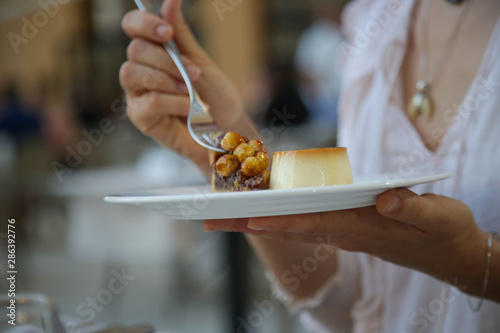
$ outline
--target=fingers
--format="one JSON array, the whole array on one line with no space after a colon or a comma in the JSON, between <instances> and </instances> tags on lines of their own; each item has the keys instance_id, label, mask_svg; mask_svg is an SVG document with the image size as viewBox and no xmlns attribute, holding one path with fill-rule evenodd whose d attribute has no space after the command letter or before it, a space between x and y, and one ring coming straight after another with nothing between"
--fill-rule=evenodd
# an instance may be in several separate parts
<instances>
[{"instance_id":1,"label":"fingers","mask_svg":"<svg viewBox=\"0 0 500 333\"><path fill-rule=\"evenodd\" d=\"M184 20L181 11L181 0L166 0L163 4L161 12L162 18L146 12L142 12L138 10L134 10L126 14L122 21L122 27L126 34L132 39L139 38L151 41L157 43L164 43L174 38L178 47L180 52L195 60L197 63L208 60L208 58L194 37L189 27Z\"/></svg>"},{"instance_id":2,"label":"fingers","mask_svg":"<svg viewBox=\"0 0 500 333\"><path fill-rule=\"evenodd\" d=\"M135 119L131 119L135 126L139 128L142 133L155 139L160 144L168 147L179 154L199 163L200 166L208 165L208 155L205 148L196 143L192 138L187 129L186 120L178 117L173 117L166 115L156 115L152 114L150 118L146 120L143 118ZM204 172L208 174L208 170L201 168ZM175 132L175 136L171 134Z\"/></svg>"},{"instance_id":3,"label":"fingers","mask_svg":"<svg viewBox=\"0 0 500 333\"><path fill-rule=\"evenodd\" d=\"M374 220L378 218L378 214L373 207L366 207L364 208L314 213L309 214L291 215L271 217L262 217L250 219L248 227L254 230L281 231L300 233L324 234L329 233L342 233L348 230L352 232L356 229L369 228L375 223Z\"/></svg>"},{"instance_id":4,"label":"fingers","mask_svg":"<svg viewBox=\"0 0 500 333\"><path fill-rule=\"evenodd\" d=\"M204 220L204 231L209 232L217 231L236 232L243 232L253 234L262 234L262 232L256 232L252 230L247 227L248 219L246 218L242 218L240 219L230 219L208 220Z\"/></svg>"},{"instance_id":5,"label":"fingers","mask_svg":"<svg viewBox=\"0 0 500 333\"><path fill-rule=\"evenodd\" d=\"M129 61L149 67L149 68L164 72L172 76L178 80L183 81L182 76L163 46L158 44L152 43L143 39L137 38L132 40L127 49L127 56ZM192 81L196 81L201 73L201 69L197 66L189 59L185 57L181 57L185 66Z\"/></svg>"},{"instance_id":6,"label":"fingers","mask_svg":"<svg viewBox=\"0 0 500 333\"><path fill-rule=\"evenodd\" d=\"M161 9L161 14L167 21L171 23L174 29L174 38L181 53L182 53L195 60L198 62L200 56L204 59L206 58L204 52L199 45L193 35L189 27L183 18L181 10L182 0L165 0Z\"/></svg>"},{"instance_id":7,"label":"fingers","mask_svg":"<svg viewBox=\"0 0 500 333\"><path fill-rule=\"evenodd\" d=\"M217 67L196 41L184 19L181 13L181 0L165 0L162 7L162 18L136 10L129 13L123 19L123 28L129 37L133 38L128 50L129 61L149 67L155 70L162 71L170 75L175 79L181 81L181 76L170 58L160 44L174 38L185 63L188 72L195 88L206 105L211 106L210 110L219 126L224 130L233 130L249 137L255 137L257 132L249 117L245 115L244 106L236 89L227 78ZM173 30L173 35L168 34L164 37L160 37L157 32L159 26L170 26ZM139 95L148 89L142 89L126 82L122 82L123 86L127 86L127 89L136 91ZM173 87L169 86L168 91L170 92ZM136 85L141 81L135 80Z\"/></svg>"},{"instance_id":8,"label":"fingers","mask_svg":"<svg viewBox=\"0 0 500 333\"><path fill-rule=\"evenodd\" d=\"M132 39L137 38L145 39L157 43L164 43L170 40L173 36L174 31L171 25L166 21L155 15L137 10L133 10L125 15L122 21L122 28L126 34L128 36Z\"/></svg>"},{"instance_id":9,"label":"fingers","mask_svg":"<svg viewBox=\"0 0 500 333\"><path fill-rule=\"evenodd\" d=\"M232 219L210 220L204 220L204 230L207 232L219 231L232 232L241 232L252 235L263 237L267 239L286 241L317 243L339 246L341 243L333 243L331 235L324 236L309 234L303 234L288 232L273 232L254 230L247 227L249 219L244 218L242 219Z\"/></svg>"},{"instance_id":10,"label":"fingers","mask_svg":"<svg viewBox=\"0 0 500 333\"><path fill-rule=\"evenodd\" d=\"M452 211L456 211L457 208L464 209L463 205L460 205L458 201L448 198L432 194L426 194L421 196L405 188L401 188L385 192L378 197L376 207L378 212L382 215L398 221L413 225L423 231L428 231L435 230L441 221L446 220L448 215Z\"/></svg>"},{"instance_id":11,"label":"fingers","mask_svg":"<svg viewBox=\"0 0 500 333\"><path fill-rule=\"evenodd\" d=\"M190 104L188 96L172 95L164 94L156 92L149 92L139 97L135 97L128 96L127 101L127 113L132 122L145 134L149 135L159 118L167 116L171 116L187 118ZM164 106L168 104L168 108Z\"/></svg>"},{"instance_id":12,"label":"fingers","mask_svg":"<svg viewBox=\"0 0 500 333\"><path fill-rule=\"evenodd\" d=\"M318 244L318 243L341 248L346 250L350 250L354 251L359 249L346 240L340 240L344 238L344 237L329 235L323 235L323 236L311 234L304 234L289 232L262 232L259 236L268 239L273 240L294 242L307 243Z\"/></svg>"},{"instance_id":13,"label":"fingers","mask_svg":"<svg viewBox=\"0 0 500 333\"><path fill-rule=\"evenodd\" d=\"M137 63L129 62L125 62L120 69L120 81L124 90L133 97L138 97L149 91L154 91L167 94L176 94L187 95L187 88L184 83L169 76L165 73Z\"/></svg>"},{"instance_id":14,"label":"fingers","mask_svg":"<svg viewBox=\"0 0 500 333\"><path fill-rule=\"evenodd\" d=\"M253 230L247 227L248 222L249 218L242 218L240 219L230 219L208 220L204 220L204 231L207 232L221 231L228 232L240 232L248 234L261 236L269 233L262 231Z\"/></svg>"},{"instance_id":15,"label":"fingers","mask_svg":"<svg viewBox=\"0 0 500 333\"><path fill-rule=\"evenodd\" d=\"M328 220L327 213L316 213L314 214L310 214L290 215L271 217L261 217L249 219L248 227L253 230L263 230L273 232L281 231L290 232L307 233L305 232L316 233L322 233L326 230L323 230L320 221Z\"/></svg>"}]
</instances>

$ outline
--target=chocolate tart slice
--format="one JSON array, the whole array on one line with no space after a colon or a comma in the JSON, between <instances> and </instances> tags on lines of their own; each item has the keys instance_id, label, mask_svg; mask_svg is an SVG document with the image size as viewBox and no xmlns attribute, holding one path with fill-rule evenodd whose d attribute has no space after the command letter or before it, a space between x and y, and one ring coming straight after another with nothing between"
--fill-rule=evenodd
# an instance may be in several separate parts
<instances>
[{"instance_id":1,"label":"chocolate tart slice","mask_svg":"<svg viewBox=\"0 0 500 333\"><path fill-rule=\"evenodd\" d=\"M227 152L221 153L210 151L209 154L210 164L212 168L212 177L211 181L212 187L212 192L224 192L247 191L260 190L269 188L270 179L269 164L270 166L269 157L262 142L258 140L250 140L239 134L232 132L227 132L224 136L220 138L220 146Z\"/></svg>"}]
</instances>

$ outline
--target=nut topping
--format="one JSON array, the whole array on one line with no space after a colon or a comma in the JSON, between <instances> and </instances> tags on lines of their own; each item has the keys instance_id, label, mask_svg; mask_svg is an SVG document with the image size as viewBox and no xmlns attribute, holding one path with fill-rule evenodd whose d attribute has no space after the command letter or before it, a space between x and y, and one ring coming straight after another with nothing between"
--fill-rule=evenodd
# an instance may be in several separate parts
<instances>
[{"instance_id":1,"label":"nut topping","mask_svg":"<svg viewBox=\"0 0 500 333\"><path fill-rule=\"evenodd\" d=\"M233 151L236 147L242 143L247 141L247 139L243 136L239 134L232 132L227 132L223 138L221 142L221 146L224 150L229 151Z\"/></svg>"},{"instance_id":2,"label":"nut topping","mask_svg":"<svg viewBox=\"0 0 500 333\"><path fill-rule=\"evenodd\" d=\"M221 147L226 150L226 154L214 154L211 160L212 166L215 168L212 180L212 189L215 191L219 190L226 191L246 191L264 189L269 189L270 174L268 170L270 163L269 157L262 142L258 140L250 140L239 134L232 132L227 132L222 138L220 142Z\"/></svg>"},{"instance_id":3,"label":"nut topping","mask_svg":"<svg viewBox=\"0 0 500 333\"><path fill-rule=\"evenodd\" d=\"M234 150L233 154L238 160L241 163L246 159L249 157L253 157L255 154L255 149L252 145L245 143L241 143L241 144L237 146Z\"/></svg>"},{"instance_id":4,"label":"nut topping","mask_svg":"<svg viewBox=\"0 0 500 333\"><path fill-rule=\"evenodd\" d=\"M240 164L239 163L237 159L234 155L224 155L218 159L215 166L218 172L223 176L228 176L230 175L237 170Z\"/></svg>"}]
</instances>

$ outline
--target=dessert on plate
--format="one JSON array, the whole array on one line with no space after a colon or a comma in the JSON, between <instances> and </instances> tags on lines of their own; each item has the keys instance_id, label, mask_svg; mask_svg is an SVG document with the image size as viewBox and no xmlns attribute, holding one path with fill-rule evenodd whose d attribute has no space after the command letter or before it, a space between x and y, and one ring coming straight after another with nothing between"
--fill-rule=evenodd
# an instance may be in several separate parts
<instances>
[{"instance_id":1,"label":"dessert on plate","mask_svg":"<svg viewBox=\"0 0 500 333\"><path fill-rule=\"evenodd\" d=\"M270 177L269 166L270 164L268 155L262 142L258 140L250 140L239 134L232 132L227 132L220 140L219 145L227 152L221 153L210 151L209 154L210 164L212 168L212 192L223 192L248 191L265 189L269 188Z\"/></svg>"},{"instance_id":2,"label":"dessert on plate","mask_svg":"<svg viewBox=\"0 0 500 333\"><path fill-rule=\"evenodd\" d=\"M239 134L232 132L228 132L217 140L219 145L226 153L220 153L213 151L209 151L210 164L212 168L211 192L225 192L248 191L267 189L284 189L349 184L353 182L347 149L342 147L334 148L322 148L275 152L273 156L271 171L269 171L270 162L268 154L260 140L250 140Z\"/></svg>"},{"instance_id":3,"label":"dessert on plate","mask_svg":"<svg viewBox=\"0 0 500 333\"><path fill-rule=\"evenodd\" d=\"M321 148L289 151L275 152L273 155L273 161L271 171L270 189L285 189L348 184L352 184L352 174L346 147L339 147L337 148Z\"/></svg>"}]
</instances>

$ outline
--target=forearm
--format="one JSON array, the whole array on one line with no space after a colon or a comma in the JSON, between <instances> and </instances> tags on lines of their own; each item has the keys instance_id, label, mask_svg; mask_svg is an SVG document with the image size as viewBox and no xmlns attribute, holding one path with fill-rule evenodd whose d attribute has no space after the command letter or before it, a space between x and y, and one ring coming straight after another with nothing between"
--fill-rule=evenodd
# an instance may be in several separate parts
<instances>
[{"instance_id":1,"label":"forearm","mask_svg":"<svg viewBox=\"0 0 500 333\"><path fill-rule=\"evenodd\" d=\"M321 243L312 244L277 240L272 240L258 236L247 235L247 239L260 259L268 270L273 273L277 281L288 294L295 300L301 300L313 297L337 270L336 249L334 246Z\"/></svg>"}]
</instances>

